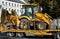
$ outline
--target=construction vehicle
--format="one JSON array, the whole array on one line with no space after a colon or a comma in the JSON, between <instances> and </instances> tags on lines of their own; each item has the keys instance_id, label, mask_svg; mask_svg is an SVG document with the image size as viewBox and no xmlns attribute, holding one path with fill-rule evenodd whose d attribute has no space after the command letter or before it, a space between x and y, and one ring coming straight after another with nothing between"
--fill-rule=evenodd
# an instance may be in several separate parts
<instances>
[{"instance_id":1,"label":"construction vehicle","mask_svg":"<svg viewBox=\"0 0 60 39\"><path fill-rule=\"evenodd\" d=\"M30 28L28 28L29 27L29 24L31 24L32 26L34 26L34 30L36 28L36 24L38 28L38 25L37 24L39 24L40 25L41 24L41 27L39 28L44 27L43 29L46 28L46 24L48 26L51 25L52 22L52 19L51 19L53 17L50 16L46 13L43 14L43 13L39 13L39 10L38 7L37 7L38 5L34 4L31 5L31 4L22 5L23 7L22 7L22 14L19 19L20 19L21 22L20 24L21 28L23 28L26 29L27 27L29 30ZM45 25L43 25L44 23ZM30 23L33 22L33 23ZM42 22L40 23L40 22ZM41 24L42 23L42 24Z\"/></svg>"},{"instance_id":2,"label":"construction vehicle","mask_svg":"<svg viewBox=\"0 0 60 39\"><path fill-rule=\"evenodd\" d=\"M10 36L13 36L15 33L15 35L20 37L21 36L26 35L26 37L28 33L29 34L35 36L43 36L47 35L45 36L50 35L48 36L54 35L54 33L60 32L60 30L54 29L56 30L50 29L50 26L53 21L52 22L52 17L47 14L48 13L42 14L44 13L39 13L38 10L40 8L36 7L39 5L35 4L23 4L22 7L21 12L22 12L20 17L18 18L17 16L13 16L11 14L8 18L12 16L13 17L16 19L12 20L14 19L8 19L12 21L12 25L15 24L13 25L18 26L18 29L14 29L13 27L8 27L7 25L3 28L1 24L0 29L0 31L4 33L6 33ZM11 24L10 23L10 25L11 25ZM8 29L7 30L7 28L8 28ZM11 29L10 30L10 28L11 28Z\"/></svg>"}]
</instances>

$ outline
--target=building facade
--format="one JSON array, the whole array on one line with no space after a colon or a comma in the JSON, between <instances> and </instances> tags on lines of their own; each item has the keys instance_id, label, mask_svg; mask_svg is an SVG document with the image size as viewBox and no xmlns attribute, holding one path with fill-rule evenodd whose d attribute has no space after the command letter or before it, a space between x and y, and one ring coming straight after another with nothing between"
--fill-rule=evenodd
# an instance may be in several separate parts
<instances>
[{"instance_id":1,"label":"building facade","mask_svg":"<svg viewBox=\"0 0 60 39\"><path fill-rule=\"evenodd\" d=\"M11 1L5 0L0 0L0 18L1 16L1 12L2 8L5 9L6 9L10 14L12 9L16 11L17 15L20 16L21 14L21 10L22 6L20 6L24 3L20 2L22 3L18 2Z\"/></svg>"}]
</instances>

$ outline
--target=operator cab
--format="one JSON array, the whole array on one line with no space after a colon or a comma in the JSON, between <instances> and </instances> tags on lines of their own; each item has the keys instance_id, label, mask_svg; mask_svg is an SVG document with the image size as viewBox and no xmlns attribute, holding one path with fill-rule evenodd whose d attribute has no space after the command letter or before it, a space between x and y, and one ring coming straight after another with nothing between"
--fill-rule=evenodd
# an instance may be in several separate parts
<instances>
[{"instance_id":1,"label":"operator cab","mask_svg":"<svg viewBox=\"0 0 60 39\"><path fill-rule=\"evenodd\" d=\"M29 29L34 30L36 26L36 30L38 27L39 29L41 28L44 29L45 27L44 27L43 23L41 25L37 25L40 24L40 22L31 21L36 18L35 15L36 15L36 13L39 13L39 10L40 8L38 7L38 5L35 4L27 4L27 5L22 5L22 9L21 9L21 16L28 16L29 18L32 18L32 20L30 20L28 25L28 20L27 19L24 19L22 18L20 25L21 25L21 28L27 29L29 27ZM39 26L42 26L42 27ZM25 21L23 22L23 21ZM34 22L35 22L35 23ZM30 27L29 26L30 26ZM40 28L39 28L40 27Z\"/></svg>"},{"instance_id":2,"label":"operator cab","mask_svg":"<svg viewBox=\"0 0 60 39\"><path fill-rule=\"evenodd\" d=\"M35 13L39 12L38 11L38 7L35 5L22 5L22 11L21 9L22 16L28 16L33 18Z\"/></svg>"}]
</instances>

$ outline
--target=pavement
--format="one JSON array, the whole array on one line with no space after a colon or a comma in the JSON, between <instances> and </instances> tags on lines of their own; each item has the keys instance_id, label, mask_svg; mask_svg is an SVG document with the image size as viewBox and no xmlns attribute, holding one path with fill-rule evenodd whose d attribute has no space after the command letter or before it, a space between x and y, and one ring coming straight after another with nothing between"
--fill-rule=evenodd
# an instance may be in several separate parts
<instances>
[{"instance_id":1,"label":"pavement","mask_svg":"<svg viewBox=\"0 0 60 39\"><path fill-rule=\"evenodd\" d=\"M33 36L21 37L9 37L5 34L7 33L0 33L0 39L53 39L50 37L43 37Z\"/></svg>"},{"instance_id":2,"label":"pavement","mask_svg":"<svg viewBox=\"0 0 60 39\"><path fill-rule=\"evenodd\" d=\"M51 38L25 38L13 37L0 37L0 39L53 39Z\"/></svg>"}]
</instances>

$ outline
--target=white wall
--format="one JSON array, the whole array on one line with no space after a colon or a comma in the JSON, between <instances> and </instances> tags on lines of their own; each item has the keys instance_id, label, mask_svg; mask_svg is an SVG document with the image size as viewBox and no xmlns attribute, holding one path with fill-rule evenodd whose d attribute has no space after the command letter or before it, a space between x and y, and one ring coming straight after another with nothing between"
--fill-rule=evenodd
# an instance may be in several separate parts
<instances>
[{"instance_id":1,"label":"white wall","mask_svg":"<svg viewBox=\"0 0 60 39\"><path fill-rule=\"evenodd\" d=\"M2 8L7 9L10 13L12 9L15 10L16 10L18 16L22 15L21 14L20 10L21 12L21 9L22 5L21 7L22 4L20 3L12 2L12 1L0 0L0 4L2 5Z\"/></svg>"}]
</instances>

